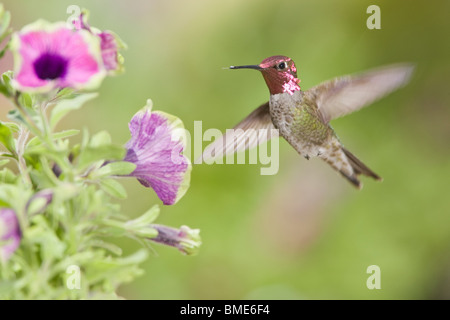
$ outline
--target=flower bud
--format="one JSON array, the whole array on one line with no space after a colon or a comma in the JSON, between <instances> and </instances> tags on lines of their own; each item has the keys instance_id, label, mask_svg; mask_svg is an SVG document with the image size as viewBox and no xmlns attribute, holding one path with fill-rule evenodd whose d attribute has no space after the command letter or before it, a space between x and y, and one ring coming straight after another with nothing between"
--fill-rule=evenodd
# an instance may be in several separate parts
<instances>
[{"instance_id":1,"label":"flower bud","mask_svg":"<svg viewBox=\"0 0 450 320\"><path fill-rule=\"evenodd\" d=\"M149 239L151 240L165 245L172 246L178 249L182 252L188 255L193 255L197 253L201 243L200 234L199 236L200 229L191 229L186 226L182 226L178 229L173 228L162 225L158 225L154 224L152 227L158 231L158 235L154 238Z\"/></svg>"}]
</instances>

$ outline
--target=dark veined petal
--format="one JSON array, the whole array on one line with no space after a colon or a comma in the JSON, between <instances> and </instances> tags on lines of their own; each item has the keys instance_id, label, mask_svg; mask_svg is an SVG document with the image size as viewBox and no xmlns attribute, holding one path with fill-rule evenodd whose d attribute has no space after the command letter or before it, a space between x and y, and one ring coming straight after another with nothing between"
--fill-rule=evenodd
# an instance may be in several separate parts
<instances>
[{"instance_id":1,"label":"dark veined petal","mask_svg":"<svg viewBox=\"0 0 450 320\"><path fill-rule=\"evenodd\" d=\"M154 238L149 239L158 243L174 247L184 253L188 255L193 255L197 253L201 243L199 232L199 229L191 229L186 226L182 226L178 229L173 228L162 225L157 225L155 224L150 226L158 231L158 235Z\"/></svg>"},{"instance_id":2,"label":"dark veined petal","mask_svg":"<svg viewBox=\"0 0 450 320\"><path fill-rule=\"evenodd\" d=\"M126 145L127 153L123 160L135 163L137 167L130 175L136 177L142 185L153 188L164 204L169 205L176 203L185 193L189 186L191 166L190 161L182 154L186 145L186 141L184 127L182 121L178 118L169 114L159 111L151 111L152 104L150 99L146 107L137 112L129 124L129 128L132 136Z\"/></svg>"}]
</instances>

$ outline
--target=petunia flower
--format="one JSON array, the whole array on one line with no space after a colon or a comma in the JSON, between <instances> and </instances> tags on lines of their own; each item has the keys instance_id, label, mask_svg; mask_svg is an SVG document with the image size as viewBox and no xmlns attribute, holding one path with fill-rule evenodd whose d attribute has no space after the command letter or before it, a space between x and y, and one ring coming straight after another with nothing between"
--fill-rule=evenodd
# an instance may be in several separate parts
<instances>
[{"instance_id":1,"label":"petunia flower","mask_svg":"<svg viewBox=\"0 0 450 320\"><path fill-rule=\"evenodd\" d=\"M109 74L114 74L123 71L123 56L119 53L119 49L126 49L126 45L116 34L111 31L100 31L99 29L92 27L88 24L88 20L89 12L84 9L80 15L79 18L73 21L74 28L78 30L81 29L86 30L100 39L101 53L104 66L108 73Z\"/></svg>"},{"instance_id":2,"label":"petunia flower","mask_svg":"<svg viewBox=\"0 0 450 320\"><path fill-rule=\"evenodd\" d=\"M181 226L180 229L176 229L162 225L155 224L150 226L157 230L158 234L155 238L151 238L152 241L162 244L174 247L178 249L185 254L192 255L196 254L201 244L199 233L199 229L191 229L186 226Z\"/></svg>"},{"instance_id":3,"label":"petunia flower","mask_svg":"<svg viewBox=\"0 0 450 320\"><path fill-rule=\"evenodd\" d=\"M136 164L136 169L129 175L137 178L142 185L153 188L156 193L166 206L176 203L185 193L189 186L191 166L190 162L182 153L185 147L185 133L182 121L176 117L160 111L151 111L152 103L149 99L146 106L135 114L129 124L129 128L132 136L126 145L127 152L124 160Z\"/></svg>"},{"instance_id":4,"label":"petunia flower","mask_svg":"<svg viewBox=\"0 0 450 320\"><path fill-rule=\"evenodd\" d=\"M26 26L18 33L13 34L11 42L11 49L14 55L14 67L15 71L14 84L18 90L32 92L46 92L56 88L70 87L76 89L93 89L99 86L106 73L101 56L100 39L85 30L73 30L67 27L65 23L50 23L43 20L39 20L34 23Z\"/></svg>"},{"instance_id":5,"label":"petunia flower","mask_svg":"<svg viewBox=\"0 0 450 320\"><path fill-rule=\"evenodd\" d=\"M21 237L21 233L18 220L14 210L7 208L1 208L0 211L0 260L4 262L8 260L18 247L20 243Z\"/></svg>"},{"instance_id":6,"label":"petunia flower","mask_svg":"<svg viewBox=\"0 0 450 320\"><path fill-rule=\"evenodd\" d=\"M28 215L30 216L43 213L50 204L52 202L54 193L53 190L49 189L45 189L36 193L27 201L26 206L25 208Z\"/></svg>"}]
</instances>

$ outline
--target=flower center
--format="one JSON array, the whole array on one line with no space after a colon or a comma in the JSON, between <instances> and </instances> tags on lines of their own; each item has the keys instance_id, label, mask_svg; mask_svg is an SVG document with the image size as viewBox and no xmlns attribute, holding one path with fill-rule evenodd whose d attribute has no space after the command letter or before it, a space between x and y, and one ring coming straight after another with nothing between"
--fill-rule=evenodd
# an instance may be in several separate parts
<instances>
[{"instance_id":1,"label":"flower center","mask_svg":"<svg viewBox=\"0 0 450 320\"><path fill-rule=\"evenodd\" d=\"M62 77L66 74L67 70L67 60L61 56L56 54L48 53L43 53L38 59L34 61L33 65L36 75L42 80L53 80Z\"/></svg>"}]
</instances>

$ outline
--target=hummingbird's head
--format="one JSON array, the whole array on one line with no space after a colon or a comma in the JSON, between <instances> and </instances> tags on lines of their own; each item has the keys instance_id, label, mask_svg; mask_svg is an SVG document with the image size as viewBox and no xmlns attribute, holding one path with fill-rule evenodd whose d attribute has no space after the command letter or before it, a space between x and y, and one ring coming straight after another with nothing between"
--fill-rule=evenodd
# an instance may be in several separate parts
<instances>
[{"instance_id":1,"label":"hummingbird's head","mask_svg":"<svg viewBox=\"0 0 450 320\"><path fill-rule=\"evenodd\" d=\"M292 95L295 91L299 91L300 87L299 85L300 81L297 77L297 69L293 60L286 56L272 56L265 59L258 65L231 66L230 69L255 69L261 71L271 94L288 93Z\"/></svg>"}]
</instances>

